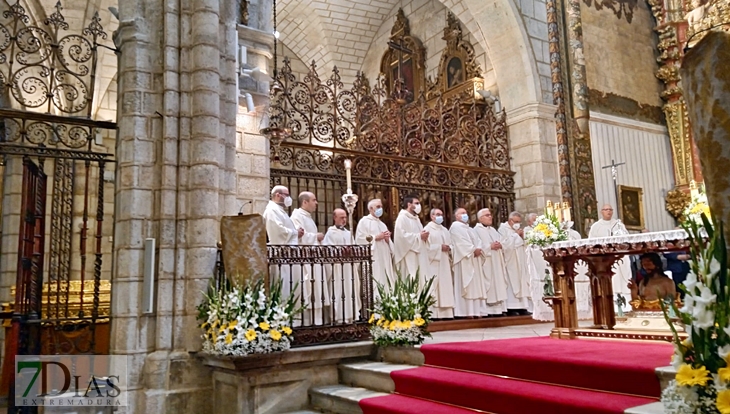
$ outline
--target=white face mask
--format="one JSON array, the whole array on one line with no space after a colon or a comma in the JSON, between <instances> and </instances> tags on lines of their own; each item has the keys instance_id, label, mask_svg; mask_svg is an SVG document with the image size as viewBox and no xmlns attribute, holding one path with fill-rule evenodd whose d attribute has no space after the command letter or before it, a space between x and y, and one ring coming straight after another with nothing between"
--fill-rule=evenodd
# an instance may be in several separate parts
<instances>
[{"instance_id":1,"label":"white face mask","mask_svg":"<svg viewBox=\"0 0 730 414\"><path fill-rule=\"evenodd\" d=\"M468 223L469 219L469 215L465 213L461 215L461 221L464 223Z\"/></svg>"},{"instance_id":2,"label":"white face mask","mask_svg":"<svg viewBox=\"0 0 730 414\"><path fill-rule=\"evenodd\" d=\"M375 217L381 217L383 214L383 209L381 208L379 208L374 211Z\"/></svg>"},{"instance_id":3,"label":"white face mask","mask_svg":"<svg viewBox=\"0 0 730 414\"><path fill-rule=\"evenodd\" d=\"M520 223L514 223L512 226L513 229L515 230L519 230L520 228Z\"/></svg>"},{"instance_id":4,"label":"white face mask","mask_svg":"<svg viewBox=\"0 0 730 414\"><path fill-rule=\"evenodd\" d=\"M435 223L441 225L443 222L443 216L436 216L435 219Z\"/></svg>"},{"instance_id":5,"label":"white face mask","mask_svg":"<svg viewBox=\"0 0 730 414\"><path fill-rule=\"evenodd\" d=\"M421 210L421 206L420 204L416 204L414 208L415 215L416 214L420 214Z\"/></svg>"},{"instance_id":6,"label":"white face mask","mask_svg":"<svg viewBox=\"0 0 730 414\"><path fill-rule=\"evenodd\" d=\"M284 206L286 207L290 207L292 204L292 198L289 196L287 196L284 201Z\"/></svg>"}]
</instances>

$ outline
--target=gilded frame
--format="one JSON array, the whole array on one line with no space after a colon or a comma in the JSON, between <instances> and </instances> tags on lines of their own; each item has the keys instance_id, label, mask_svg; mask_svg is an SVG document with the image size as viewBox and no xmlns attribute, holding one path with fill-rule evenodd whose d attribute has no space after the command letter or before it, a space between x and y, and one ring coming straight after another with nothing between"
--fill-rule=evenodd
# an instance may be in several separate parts
<instances>
[{"instance_id":1,"label":"gilded frame","mask_svg":"<svg viewBox=\"0 0 730 414\"><path fill-rule=\"evenodd\" d=\"M620 219L628 230L642 231L645 227L645 222L643 200L643 189L639 187L634 187L619 185L618 188L619 195L618 206L620 214Z\"/></svg>"}]
</instances>

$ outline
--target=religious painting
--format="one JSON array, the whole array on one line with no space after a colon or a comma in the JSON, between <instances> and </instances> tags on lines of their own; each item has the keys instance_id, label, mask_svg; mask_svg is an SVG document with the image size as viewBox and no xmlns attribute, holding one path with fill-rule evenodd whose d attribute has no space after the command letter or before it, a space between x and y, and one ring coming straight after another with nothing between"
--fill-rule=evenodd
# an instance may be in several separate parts
<instances>
[{"instance_id":1,"label":"religious painting","mask_svg":"<svg viewBox=\"0 0 730 414\"><path fill-rule=\"evenodd\" d=\"M452 57L449 61L447 67L447 87L450 88L457 86L464 81L464 69L462 61L459 57Z\"/></svg>"},{"instance_id":2,"label":"religious painting","mask_svg":"<svg viewBox=\"0 0 730 414\"><path fill-rule=\"evenodd\" d=\"M623 186L619 186L619 204L620 218L628 230L633 230L640 231L644 229L643 194L643 188Z\"/></svg>"},{"instance_id":3,"label":"religious painting","mask_svg":"<svg viewBox=\"0 0 730 414\"><path fill-rule=\"evenodd\" d=\"M409 57L403 59L400 65L396 61L392 67L392 70L390 88L391 92L395 90L395 83L399 78L403 80L405 86L410 93L407 97L407 102L412 102L417 95L416 86L414 82L414 75L413 60Z\"/></svg>"}]
</instances>

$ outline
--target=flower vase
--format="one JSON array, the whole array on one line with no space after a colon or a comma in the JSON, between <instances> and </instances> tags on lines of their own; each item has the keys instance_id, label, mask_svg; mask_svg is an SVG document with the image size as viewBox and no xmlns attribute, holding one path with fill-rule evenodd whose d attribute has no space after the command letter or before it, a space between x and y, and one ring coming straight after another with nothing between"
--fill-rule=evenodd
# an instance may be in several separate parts
<instances>
[{"instance_id":1,"label":"flower vase","mask_svg":"<svg viewBox=\"0 0 730 414\"><path fill-rule=\"evenodd\" d=\"M730 215L730 73L727 69L726 62L730 61L730 33L719 31L710 31L691 49L687 52L682 62L681 75L686 103L693 134L698 149L707 196L712 214L715 219L727 223L724 228L726 240L730 240Z\"/></svg>"}]
</instances>

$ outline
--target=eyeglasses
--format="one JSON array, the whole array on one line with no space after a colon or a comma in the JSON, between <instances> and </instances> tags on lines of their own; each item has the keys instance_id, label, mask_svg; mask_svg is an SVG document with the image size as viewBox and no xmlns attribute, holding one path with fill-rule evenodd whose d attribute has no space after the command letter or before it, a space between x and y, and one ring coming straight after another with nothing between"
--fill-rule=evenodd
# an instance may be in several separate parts
<instances>
[{"instance_id":1,"label":"eyeglasses","mask_svg":"<svg viewBox=\"0 0 730 414\"><path fill-rule=\"evenodd\" d=\"M613 209L611 208L607 208L609 209L602 209L602 211L613 211Z\"/></svg>"}]
</instances>

